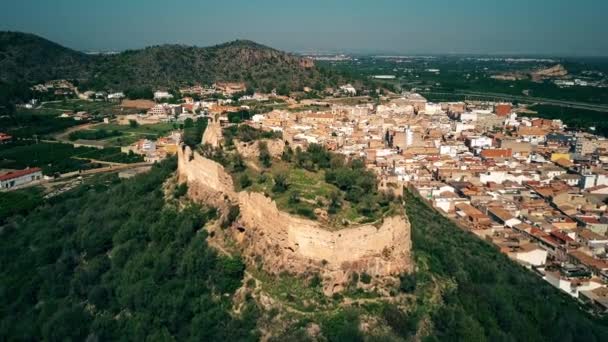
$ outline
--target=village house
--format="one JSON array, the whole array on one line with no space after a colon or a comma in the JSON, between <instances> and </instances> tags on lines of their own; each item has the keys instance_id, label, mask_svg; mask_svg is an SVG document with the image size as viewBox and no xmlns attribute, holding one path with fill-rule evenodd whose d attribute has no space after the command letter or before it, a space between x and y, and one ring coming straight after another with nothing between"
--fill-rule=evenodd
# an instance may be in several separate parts
<instances>
[{"instance_id":1,"label":"village house","mask_svg":"<svg viewBox=\"0 0 608 342\"><path fill-rule=\"evenodd\" d=\"M19 186L27 184L32 182L41 180L43 176L40 168L34 167L36 168L28 168L23 170L13 171L8 172L0 175L0 189L5 190L11 189Z\"/></svg>"}]
</instances>

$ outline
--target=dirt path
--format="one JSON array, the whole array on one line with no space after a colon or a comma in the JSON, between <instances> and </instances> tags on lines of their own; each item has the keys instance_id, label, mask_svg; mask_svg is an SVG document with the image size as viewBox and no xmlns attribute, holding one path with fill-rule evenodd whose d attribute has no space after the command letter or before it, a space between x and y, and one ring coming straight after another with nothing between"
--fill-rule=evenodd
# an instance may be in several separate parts
<instances>
[{"instance_id":1,"label":"dirt path","mask_svg":"<svg viewBox=\"0 0 608 342\"><path fill-rule=\"evenodd\" d=\"M72 144L73 142L69 140L69 135L72 133L77 131L89 129L95 126L101 124L99 123L89 123L85 124L71 127L66 130L55 135L53 136L56 140Z\"/></svg>"}]
</instances>

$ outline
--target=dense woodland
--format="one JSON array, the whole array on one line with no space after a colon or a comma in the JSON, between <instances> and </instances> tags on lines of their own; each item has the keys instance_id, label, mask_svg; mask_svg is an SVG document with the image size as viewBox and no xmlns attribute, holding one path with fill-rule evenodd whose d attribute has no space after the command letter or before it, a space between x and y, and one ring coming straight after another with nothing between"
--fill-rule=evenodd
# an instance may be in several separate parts
<instances>
[{"instance_id":1,"label":"dense woodland","mask_svg":"<svg viewBox=\"0 0 608 342\"><path fill-rule=\"evenodd\" d=\"M273 89L282 90L302 90L306 85L321 90L328 86L335 86L346 81L345 74L316 68L306 68L300 65L299 57L249 41L240 40L209 47L199 47L179 45L169 45L155 46L137 50L129 50L113 55L89 55L64 47L40 37L31 34L0 31L0 81L11 85L17 82L29 83L55 79L69 79L78 80L79 89L128 91L130 97L136 93L145 97L150 95L150 87L176 88L188 84L209 84L220 81L239 81L246 82L250 88L269 92ZM133 85L138 85L139 89L132 89Z\"/></svg>"},{"instance_id":2,"label":"dense woodland","mask_svg":"<svg viewBox=\"0 0 608 342\"><path fill-rule=\"evenodd\" d=\"M99 178L95 183L84 186L50 201L25 217L13 216L1 230L0 249L0 336L6 340L81 341L91 337L97 340L197 340L255 340L256 306L247 304L238 318L230 315L231 295L241 283L244 267L240 259L219 256L206 246L204 224L216 215L213 209L194 207L178 210L165 204L161 185L175 169L175 159L153 168L150 173L127 181L119 181L115 176Z\"/></svg>"}]
</instances>

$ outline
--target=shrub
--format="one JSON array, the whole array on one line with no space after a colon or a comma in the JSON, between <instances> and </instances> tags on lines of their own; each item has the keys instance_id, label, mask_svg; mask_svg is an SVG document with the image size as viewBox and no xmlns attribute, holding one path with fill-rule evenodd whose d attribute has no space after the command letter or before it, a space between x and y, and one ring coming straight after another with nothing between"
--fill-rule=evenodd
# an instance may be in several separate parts
<instances>
[{"instance_id":1,"label":"shrub","mask_svg":"<svg viewBox=\"0 0 608 342\"><path fill-rule=\"evenodd\" d=\"M258 143L259 155L259 159L263 166L267 168L271 166L272 162L271 159L272 159L266 142L261 141L259 142Z\"/></svg>"},{"instance_id":2,"label":"shrub","mask_svg":"<svg viewBox=\"0 0 608 342\"><path fill-rule=\"evenodd\" d=\"M415 291L416 287L416 278L415 274L404 274L400 276L400 290L403 292L408 293L412 293Z\"/></svg>"},{"instance_id":3,"label":"shrub","mask_svg":"<svg viewBox=\"0 0 608 342\"><path fill-rule=\"evenodd\" d=\"M181 183L175 188L174 192L174 196L175 198L179 198L183 196L187 193L188 189L188 187L187 183Z\"/></svg>"},{"instance_id":4,"label":"shrub","mask_svg":"<svg viewBox=\"0 0 608 342\"><path fill-rule=\"evenodd\" d=\"M287 180L287 176L283 173L279 173L274 176L274 184L272 190L273 192L278 193L283 193L288 190L289 185Z\"/></svg>"},{"instance_id":5,"label":"shrub","mask_svg":"<svg viewBox=\"0 0 608 342\"><path fill-rule=\"evenodd\" d=\"M372 279L372 278L368 273L364 272L360 274L360 281L365 284L370 284Z\"/></svg>"},{"instance_id":6,"label":"shrub","mask_svg":"<svg viewBox=\"0 0 608 342\"><path fill-rule=\"evenodd\" d=\"M297 214L308 218L311 219L316 219L316 216L314 212L311 208L303 206L297 208L296 211Z\"/></svg>"},{"instance_id":7,"label":"shrub","mask_svg":"<svg viewBox=\"0 0 608 342\"><path fill-rule=\"evenodd\" d=\"M242 174L239 178L239 184L241 188L241 189L245 189L253 184L251 180L248 176L247 174Z\"/></svg>"}]
</instances>

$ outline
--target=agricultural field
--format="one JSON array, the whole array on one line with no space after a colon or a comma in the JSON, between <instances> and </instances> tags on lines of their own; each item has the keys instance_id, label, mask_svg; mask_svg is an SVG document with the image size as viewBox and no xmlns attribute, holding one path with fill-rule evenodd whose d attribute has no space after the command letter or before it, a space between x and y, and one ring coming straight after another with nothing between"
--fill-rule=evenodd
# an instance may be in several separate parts
<instances>
[{"instance_id":1,"label":"agricultural field","mask_svg":"<svg viewBox=\"0 0 608 342\"><path fill-rule=\"evenodd\" d=\"M17 138L31 138L35 136L42 138L80 124L82 123L69 118L59 118L61 111L54 109L27 109L19 108L13 115L0 116L0 131L5 132Z\"/></svg>"},{"instance_id":2,"label":"agricultural field","mask_svg":"<svg viewBox=\"0 0 608 342\"><path fill-rule=\"evenodd\" d=\"M66 100L59 101L47 102L42 104L41 109L49 110L50 109L56 110L61 112L66 111L72 111L76 112L81 111L85 111L95 116L98 115L120 114L120 107L115 103L103 101L91 101L76 99L64 99Z\"/></svg>"},{"instance_id":3,"label":"agricultural field","mask_svg":"<svg viewBox=\"0 0 608 342\"><path fill-rule=\"evenodd\" d=\"M82 130L70 132L67 138L71 141L85 140L98 142L105 146L113 146L117 147L129 145L141 139L150 139L154 140L167 134L179 128L176 124L170 123L162 123L146 125L139 125L135 126L127 125L121 125L113 123L106 124L100 123Z\"/></svg>"},{"instance_id":4,"label":"agricultural field","mask_svg":"<svg viewBox=\"0 0 608 342\"><path fill-rule=\"evenodd\" d=\"M120 163L130 163L143 161L142 156L122 153L119 148L114 148L98 149L86 147L74 147L70 144L56 143L40 143L24 142L23 141L0 146L0 168L11 169L23 169L29 167L40 167L45 175L53 175L57 173L65 173L74 171L90 169L99 167L98 163L91 162L91 159L102 161Z\"/></svg>"}]
</instances>

